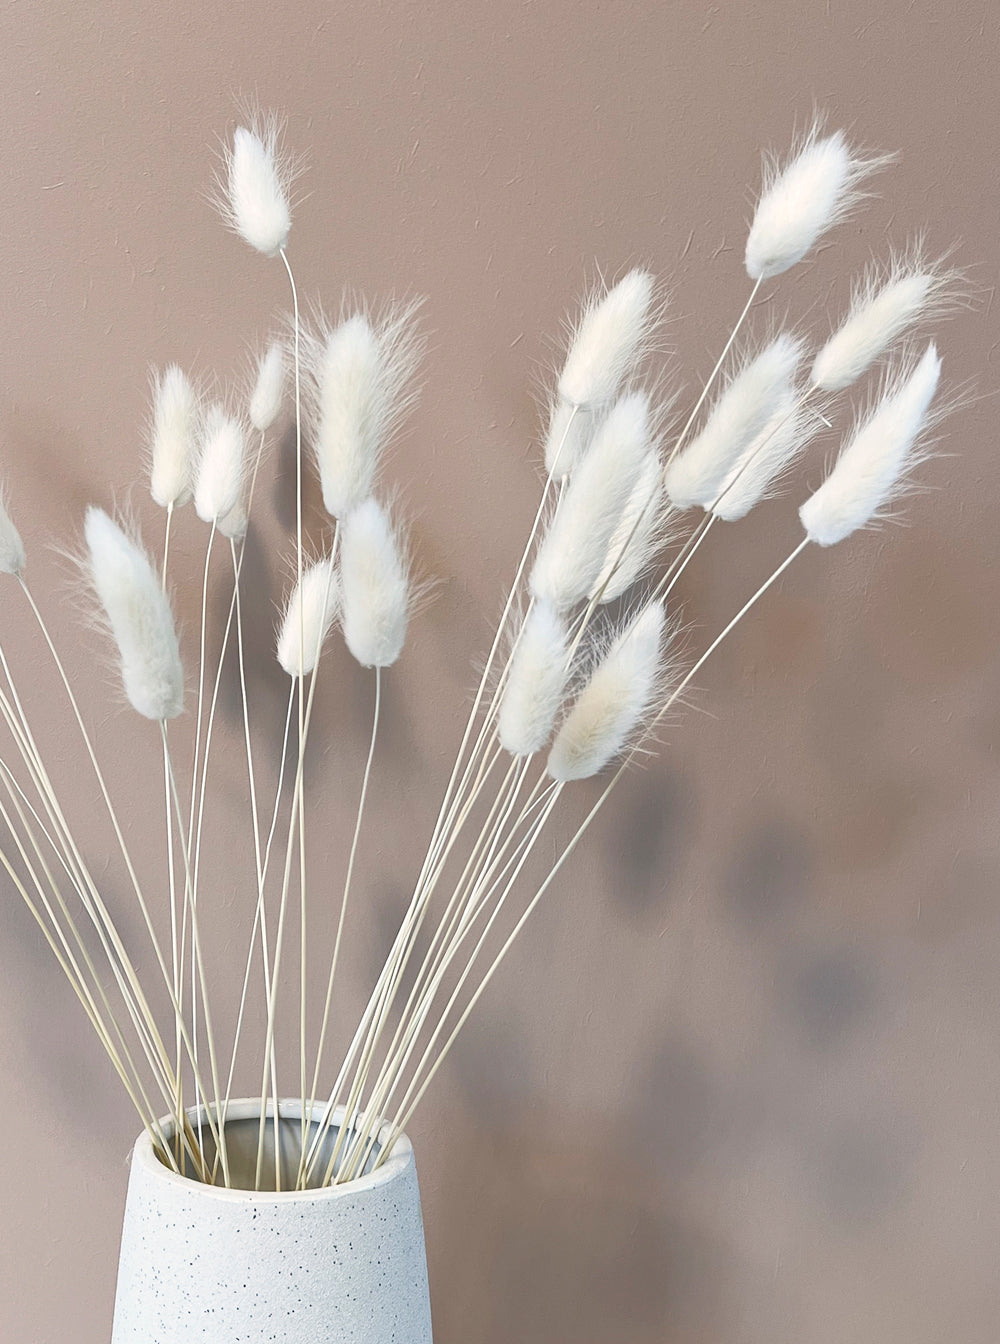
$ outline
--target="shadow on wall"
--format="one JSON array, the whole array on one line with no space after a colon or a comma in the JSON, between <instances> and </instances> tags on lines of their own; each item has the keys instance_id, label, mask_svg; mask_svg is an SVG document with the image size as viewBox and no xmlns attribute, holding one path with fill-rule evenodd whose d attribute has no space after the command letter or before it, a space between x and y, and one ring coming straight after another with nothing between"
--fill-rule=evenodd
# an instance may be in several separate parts
<instances>
[{"instance_id":1,"label":"shadow on wall","mask_svg":"<svg viewBox=\"0 0 1000 1344\"><path fill-rule=\"evenodd\" d=\"M724 1250L692 1215L670 1208L661 1190L637 1164L620 1154L621 1135L604 1128L574 1129L574 1116L535 1115L500 1131L477 1129L466 1136L460 1164L446 1165L430 1247L435 1337L439 1344L458 1344L474 1338L482 1344L551 1344L555 1341L596 1344L625 1340L630 1344L654 1344L715 1336L723 1327L727 1288ZM469 1217L474 1209L489 1209L489 1217Z\"/></svg>"}]
</instances>

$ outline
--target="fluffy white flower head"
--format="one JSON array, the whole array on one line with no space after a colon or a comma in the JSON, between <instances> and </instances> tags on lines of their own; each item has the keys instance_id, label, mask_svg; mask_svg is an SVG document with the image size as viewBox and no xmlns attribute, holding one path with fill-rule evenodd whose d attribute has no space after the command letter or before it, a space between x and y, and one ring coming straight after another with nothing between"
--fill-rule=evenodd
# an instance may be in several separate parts
<instances>
[{"instance_id":1,"label":"fluffy white flower head","mask_svg":"<svg viewBox=\"0 0 1000 1344\"><path fill-rule=\"evenodd\" d=\"M413 307L393 310L377 321L357 312L310 341L307 362L312 397L313 449L320 476L325 509L334 517L342 519L371 495L385 446L412 401L412 378L422 348L413 323Z\"/></svg>"},{"instance_id":2,"label":"fluffy white flower head","mask_svg":"<svg viewBox=\"0 0 1000 1344\"><path fill-rule=\"evenodd\" d=\"M563 612L591 592L607 558L609 544L631 496L650 449L650 411L648 398L642 393L629 393L618 400L595 432L593 442L574 474L537 553L530 577L531 595Z\"/></svg>"},{"instance_id":3,"label":"fluffy white flower head","mask_svg":"<svg viewBox=\"0 0 1000 1344\"><path fill-rule=\"evenodd\" d=\"M911 372L895 379L888 391L856 429L824 483L800 508L800 519L809 539L822 546L834 545L878 516L902 488L907 469L912 466L940 375L941 361L932 342Z\"/></svg>"},{"instance_id":4,"label":"fluffy white flower head","mask_svg":"<svg viewBox=\"0 0 1000 1344\"><path fill-rule=\"evenodd\" d=\"M12 575L20 575L25 567L26 555L22 539L10 516L6 501L0 496L0 572Z\"/></svg>"},{"instance_id":5,"label":"fluffy white flower head","mask_svg":"<svg viewBox=\"0 0 1000 1344\"><path fill-rule=\"evenodd\" d=\"M154 501L162 507L178 507L190 499L192 466L196 448L198 408L196 392L186 374L176 365L169 365L156 379L152 420L149 436L151 464L150 488Z\"/></svg>"},{"instance_id":6,"label":"fluffy white flower head","mask_svg":"<svg viewBox=\"0 0 1000 1344\"><path fill-rule=\"evenodd\" d=\"M674 506L681 510L697 505L708 508L717 497L733 466L750 443L763 429L778 408L793 382L802 348L801 342L784 332L733 376L716 401L702 430L670 463L665 474L666 488Z\"/></svg>"},{"instance_id":7,"label":"fluffy white flower head","mask_svg":"<svg viewBox=\"0 0 1000 1344\"><path fill-rule=\"evenodd\" d=\"M409 580L403 550L388 516L375 499L370 498L349 514L342 524L340 565L344 637L351 654L365 667L386 667L396 662L403 648L410 606Z\"/></svg>"},{"instance_id":8,"label":"fluffy white flower head","mask_svg":"<svg viewBox=\"0 0 1000 1344\"><path fill-rule=\"evenodd\" d=\"M289 599L279 628L277 642L277 658L284 671L292 678L307 675L313 671L323 644L339 610L340 590L332 558L327 557L310 566L303 572L301 582L296 584Z\"/></svg>"},{"instance_id":9,"label":"fluffy white flower head","mask_svg":"<svg viewBox=\"0 0 1000 1344\"><path fill-rule=\"evenodd\" d=\"M745 265L750 278L756 281L777 276L801 260L825 232L845 217L859 198L856 185L881 162L854 154L841 130L821 139L815 124L802 147L782 169L772 164L766 169L764 187L751 226L746 244Z\"/></svg>"},{"instance_id":10,"label":"fluffy white flower head","mask_svg":"<svg viewBox=\"0 0 1000 1344\"><path fill-rule=\"evenodd\" d=\"M799 393L790 385L779 398L775 411L757 436L748 444L723 483L718 496L708 507L715 516L726 521L735 521L743 517L762 500L776 492L781 480L805 446L814 431L812 419L799 408Z\"/></svg>"},{"instance_id":11,"label":"fluffy white flower head","mask_svg":"<svg viewBox=\"0 0 1000 1344\"><path fill-rule=\"evenodd\" d=\"M144 550L100 508L92 507L87 510L85 525L89 576L118 649L124 690L132 706L144 717L159 721L176 717L183 710L183 676L178 643L169 602L158 575Z\"/></svg>"},{"instance_id":12,"label":"fluffy white flower head","mask_svg":"<svg viewBox=\"0 0 1000 1344\"><path fill-rule=\"evenodd\" d=\"M588 597L598 596L601 603L607 603L617 599L639 579L666 542L668 529L668 510L665 506L662 463L658 452L651 448L647 454L632 492L609 544L604 564Z\"/></svg>"},{"instance_id":13,"label":"fluffy white flower head","mask_svg":"<svg viewBox=\"0 0 1000 1344\"><path fill-rule=\"evenodd\" d=\"M241 126L237 128L226 156L226 213L231 226L251 246L266 256L273 257L287 245L291 224L291 211L288 192L290 173L279 151L279 124L274 118L263 118L252 128Z\"/></svg>"},{"instance_id":14,"label":"fluffy white flower head","mask_svg":"<svg viewBox=\"0 0 1000 1344\"><path fill-rule=\"evenodd\" d=\"M558 396L572 405L595 408L610 402L647 352L657 320L654 308L654 277L646 272L635 268L604 294L596 293L585 303L558 382Z\"/></svg>"},{"instance_id":15,"label":"fluffy white flower head","mask_svg":"<svg viewBox=\"0 0 1000 1344\"><path fill-rule=\"evenodd\" d=\"M651 601L627 626L598 665L563 721L549 754L547 769L553 779L564 782L590 777L605 767L626 745L645 714L656 688L661 662L661 645L665 620L663 603Z\"/></svg>"},{"instance_id":16,"label":"fluffy white flower head","mask_svg":"<svg viewBox=\"0 0 1000 1344\"><path fill-rule=\"evenodd\" d=\"M931 315L946 311L958 291L960 275L946 267L944 260L926 262L919 239L905 254L893 256L887 266L868 268L853 293L850 309L846 318L817 354L811 372L811 384L824 391L840 391L854 383L907 330Z\"/></svg>"},{"instance_id":17,"label":"fluffy white flower head","mask_svg":"<svg viewBox=\"0 0 1000 1344\"><path fill-rule=\"evenodd\" d=\"M251 425L260 432L268 431L282 410L286 371L286 347L282 341L273 341L258 364L257 376L249 407L249 417Z\"/></svg>"},{"instance_id":18,"label":"fluffy white flower head","mask_svg":"<svg viewBox=\"0 0 1000 1344\"><path fill-rule=\"evenodd\" d=\"M515 756L530 756L541 749L549 739L555 718L560 706L567 676L568 634L565 624L556 611L544 602L536 602L526 618L513 654L509 674L503 693L498 723L499 738L504 749Z\"/></svg>"},{"instance_id":19,"label":"fluffy white flower head","mask_svg":"<svg viewBox=\"0 0 1000 1344\"><path fill-rule=\"evenodd\" d=\"M209 408L202 427L201 444L195 483L194 500L197 515L205 522L220 522L239 504L245 467L245 440L243 426L220 405L216 404Z\"/></svg>"}]
</instances>

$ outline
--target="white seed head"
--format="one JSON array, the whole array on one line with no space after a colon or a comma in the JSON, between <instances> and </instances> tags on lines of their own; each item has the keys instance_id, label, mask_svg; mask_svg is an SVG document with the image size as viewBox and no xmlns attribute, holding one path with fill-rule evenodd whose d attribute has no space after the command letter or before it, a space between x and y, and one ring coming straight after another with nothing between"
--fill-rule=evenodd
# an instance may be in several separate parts
<instances>
[{"instance_id":1,"label":"white seed head","mask_svg":"<svg viewBox=\"0 0 1000 1344\"><path fill-rule=\"evenodd\" d=\"M268 430L281 412L283 400L286 372L286 345L280 341L273 341L259 362L256 381L249 405L249 417L251 425L260 432Z\"/></svg>"},{"instance_id":2,"label":"white seed head","mask_svg":"<svg viewBox=\"0 0 1000 1344\"><path fill-rule=\"evenodd\" d=\"M626 507L650 448L650 422L648 398L642 393L630 393L620 399L597 428L591 446L575 472L539 548L530 577L531 595L562 612L591 592L606 560L609 543Z\"/></svg>"},{"instance_id":3,"label":"white seed head","mask_svg":"<svg viewBox=\"0 0 1000 1344\"><path fill-rule=\"evenodd\" d=\"M254 128L238 127L226 155L226 216L231 226L248 244L268 257L274 256L286 246L291 226L289 192L291 172L280 150L278 121L272 118L264 118Z\"/></svg>"},{"instance_id":4,"label":"white seed head","mask_svg":"<svg viewBox=\"0 0 1000 1344\"><path fill-rule=\"evenodd\" d=\"M365 667L386 667L398 660L404 644L410 605L410 587L404 551L388 516L374 498L368 498L342 521L340 564L344 637L350 652Z\"/></svg>"},{"instance_id":5,"label":"white seed head","mask_svg":"<svg viewBox=\"0 0 1000 1344\"><path fill-rule=\"evenodd\" d=\"M332 558L327 557L304 569L300 583L296 583L287 602L277 635L277 659L284 671L294 679L310 674L314 669L326 637L338 613L340 601L340 587Z\"/></svg>"},{"instance_id":6,"label":"white seed head","mask_svg":"<svg viewBox=\"0 0 1000 1344\"><path fill-rule=\"evenodd\" d=\"M595 408L608 404L648 351L657 320L654 305L654 277L636 268L605 293L595 292L585 303L558 382L560 398L573 405Z\"/></svg>"},{"instance_id":7,"label":"white seed head","mask_svg":"<svg viewBox=\"0 0 1000 1344\"><path fill-rule=\"evenodd\" d=\"M648 603L625 629L599 663L560 726L548 758L547 771L554 780L565 782L589 777L599 772L626 746L646 712L656 689L661 663L661 646L665 617L663 603Z\"/></svg>"},{"instance_id":8,"label":"white seed head","mask_svg":"<svg viewBox=\"0 0 1000 1344\"><path fill-rule=\"evenodd\" d=\"M24 544L22 536L14 525L7 507L7 501L0 495L0 574L21 574L28 556L24 555Z\"/></svg>"},{"instance_id":9,"label":"white seed head","mask_svg":"<svg viewBox=\"0 0 1000 1344\"><path fill-rule=\"evenodd\" d=\"M190 497L192 466L196 450L198 419L198 405L196 393L189 379L177 365L169 365L156 379L152 419L149 434L151 466L150 486L153 500L162 507L183 505Z\"/></svg>"},{"instance_id":10,"label":"white seed head","mask_svg":"<svg viewBox=\"0 0 1000 1344\"><path fill-rule=\"evenodd\" d=\"M360 312L311 340L307 360L312 404L313 444L326 510L334 517L342 519L371 495L385 444L412 401L411 379L419 359L420 343L413 326L413 308L392 311L383 321L374 322Z\"/></svg>"},{"instance_id":11,"label":"white seed head","mask_svg":"<svg viewBox=\"0 0 1000 1344\"><path fill-rule=\"evenodd\" d=\"M557 397L551 411L545 446L545 466L547 474L555 481L570 475L584 455L592 437L594 428L594 415L589 409L572 406L561 398Z\"/></svg>"},{"instance_id":12,"label":"white seed head","mask_svg":"<svg viewBox=\"0 0 1000 1344\"><path fill-rule=\"evenodd\" d=\"M799 407L799 395L795 387L789 387L781 397L771 418L757 436L748 444L723 483L718 496L708 508L716 517L728 521L735 521L743 517L760 502L777 491L782 478L805 447L815 431L813 419Z\"/></svg>"},{"instance_id":13,"label":"white seed head","mask_svg":"<svg viewBox=\"0 0 1000 1344\"><path fill-rule=\"evenodd\" d=\"M811 370L811 384L824 391L839 391L849 386L865 373L899 336L935 308L949 277L930 268L904 261L893 261L885 278L870 270L854 293L848 317L817 354Z\"/></svg>"},{"instance_id":14,"label":"white seed head","mask_svg":"<svg viewBox=\"0 0 1000 1344\"><path fill-rule=\"evenodd\" d=\"M246 464L244 428L238 420L228 414L223 406L216 404L208 408L202 427L200 448L195 481L194 503L197 514L204 522L217 522L224 518L236 507L240 498Z\"/></svg>"},{"instance_id":15,"label":"white seed head","mask_svg":"<svg viewBox=\"0 0 1000 1344\"><path fill-rule=\"evenodd\" d=\"M604 564L589 597L598 596L598 602L607 603L618 598L641 577L667 540L669 509L665 507L665 494L662 463L657 451L649 449L630 497L609 544Z\"/></svg>"},{"instance_id":16,"label":"white seed head","mask_svg":"<svg viewBox=\"0 0 1000 1344\"><path fill-rule=\"evenodd\" d=\"M223 518L219 519L216 525L222 536L235 542L240 542L245 538L249 523L245 500L241 497L230 511Z\"/></svg>"},{"instance_id":17,"label":"white seed head","mask_svg":"<svg viewBox=\"0 0 1000 1344\"><path fill-rule=\"evenodd\" d=\"M499 738L504 749L514 756L529 756L540 750L549 739L561 703L567 676L568 650L568 631L559 614L544 602L535 602L524 623L511 661L509 674L503 691L498 722Z\"/></svg>"},{"instance_id":18,"label":"white seed head","mask_svg":"<svg viewBox=\"0 0 1000 1344\"><path fill-rule=\"evenodd\" d=\"M118 650L125 693L133 707L146 718L159 721L176 717L183 710L183 675L177 638L169 602L159 577L144 549L99 508L90 507L85 520L89 578L99 600Z\"/></svg>"},{"instance_id":19,"label":"white seed head","mask_svg":"<svg viewBox=\"0 0 1000 1344\"><path fill-rule=\"evenodd\" d=\"M696 505L707 507L716 499L735 462L771 418L793 382L802 347L801 342L784 332L733 376L715 403L703 428L696 438L673 459L664 475L667 491L675 508L686 509Z\"/></svg>"},{"instance_id":20,"label":"white seed head","mask_svg":"<svg viewBox=\"0 0 1000 1344\"><path fill-rule=\"evenodd\" d=\"M12 575L21 575L26 563L26 555L22 539L10 516L6 500L0 495L0 572Z\"/></svg>"},{"instance_id":21,"label":"white seed head","mask_svg":"<svg viewBox=\"0 0 1000 1344\"><path fill-rule=\"evenodd\" d=\"M750 279L759 280L775 277L801 260L827 230L844 218L860 198L857 184L883 161L856 155L840 131L822 139L818 138L818 125L814 125L803 145L782 168L773 163L765 165L764 185L747 239L745 262Z\"/></svg>"},{"instance_id":22,"label":"white seed head","mask_svg":"<svg viewBox=\"0 0 1000 1344\"><path fill-rule=\"evenodd\" d=\"M857 427L825 481L800 509L800 519L809 539L823 546L834 545L881 514L903 487L907 471L916 462L921 432L927 427L929 408L938 384L941 362L933 342L909 373L891 380L889 390Z\"/></svg>"}]
</instances>

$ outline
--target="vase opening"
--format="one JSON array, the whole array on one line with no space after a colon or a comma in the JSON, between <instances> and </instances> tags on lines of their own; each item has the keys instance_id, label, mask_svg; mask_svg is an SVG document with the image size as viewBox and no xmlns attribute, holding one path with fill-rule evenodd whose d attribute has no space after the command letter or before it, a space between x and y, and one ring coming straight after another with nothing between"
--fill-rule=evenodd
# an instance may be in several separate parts
<instances>
[{"instance_id":1,"label":"vase opening","mask_svg":"<svg viewBox=\"0 0 1000 1344\"><path fill-rule=\"evenodd\" d=\"M260 1190L274 1195L279 1184L281 1192L292 1193L295 1189L304 1140L306 1152L310 1152L324 1115L325 1103L308 1103L306 1109L307 1121L303 1128L301 1100L279 1101L276 1126L273 1102L268 1103L264 1126L261 1168L262 1176ZM229 1104L224 1128L231 1189L245 1191L257 1190L258 1151L260 1140L260 1103L242 1101ZM341 1108L338 1108L321 1141L304 1189L320 1189L336 1148L342 1121ZM223 1185L221 1163L216 1161L217 1148L204 1108L192 1108L188 1113L192 1130L198 1136L207 1167L215 1170L215 1185ZM381 1153L385 1135L380 1132L359 1176L366 1176L371 1173ZM182 1175L200 1184L206 1184L196 1170L189 1153L180 1148ZM174 1122L166 1120L160 1124L166 1140L173 1145L176 1129ZM276 1139L280 1154L280 1181L275 1174ZM162 1151L154 1150L159 1161L167 1168L171 1165Z\"/></svg>"}]
</instances>

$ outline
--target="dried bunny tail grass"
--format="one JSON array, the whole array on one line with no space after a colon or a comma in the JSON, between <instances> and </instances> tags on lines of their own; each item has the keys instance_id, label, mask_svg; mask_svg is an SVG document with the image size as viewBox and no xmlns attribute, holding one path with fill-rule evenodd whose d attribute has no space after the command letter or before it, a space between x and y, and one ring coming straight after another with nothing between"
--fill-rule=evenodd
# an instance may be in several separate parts
<instances>
[{"instance_id":1,"label":"dried bunny tail grass","mask_svg":"<svg viewBox=\"0 0 1000 1344\"><path fill-rule=\"evenodd\" d=\"M276 651L279 664L291 678L296 679L313 671L323 644L337 616L340 606L340 587L332 556L327 556L307 567L290 593L277 634Z\"/></svg>"},{"instance_id":2,"label":"dried bunny tail grass","mask_svg":"<svg viewBox=\"0 0 1000 1344\"><path fill-rule=\"evenodd\" d=\"M557 611L568 609L592 591L606 559L609 545L650 451L651 432L649 399L644 393L628 393L615 404L596 430L593 442L574 475L541 543L530 577L530 590L536 599L549 602Z\"/></svg>"},{"instance_id":3,"label":"dried bunny tail grass","mask_svg":"<svg viewBox=\"0 0 1000 1344\"><path fill-rule=\"evenodd\" d=\"M26 564L26 555L23 541L18 530L11 519L6 491L0 491L0 572L20 577Z\"/></svg>"},{"instance_id":4,"label":"dried bunny tail grass","mask_svg":"<svg viewBox=\"0 0 1000 1344\"><path fill-rule=\"evenodd\" d=\"M122 680L126 696L135 710L148 719L161 721L175 717L183 710L183 673L171 606L157 573L143 547L101 509L90 506L85 517L86 567L90 583L96 594L119 653Z\"/></svg>"},{"instance_id":5,"label":"dried bunny tail grass","mask_svg":"<svg viewBox=\"0 0 1000 1344\"><path fill-rule=\"evenodd\" d=\"M197 514L204 522L217 523L226 517L239 504L246 468L246 448L245 429L239 419L229 413L221 403L213 403L207 410L202 423L197 467L195 476L194 503Z\"/></svg>"},{"instance_id":6,"label":"dried bunny tail grass","mask_svg":"<svg viewBox=\"0 0 1000 1344\"><path fill-rule=\"evenodd\" d=\"M654 276L640 269L633 269L607 291L600 285L586 300L572 335L567 356L558 380L558 396L572 406L596 408L609 404L652 347L662 305L657 304Z\"/></svg>"},{"instance_id":7,"label":"dried bunny tail grass","mask_svg":"<svg viewBox=\"0 0 1000 1344\"><path fill-rule=\"evenodd\" d=\"M234 542L241 542L245 538L249 524L249 518L245 501L241 496L232 509L216 523L217 528L223 537Z\"/></svg>"},{"instance_id":8,"label":"dried bunny tail grass","mask_svg":"<svg viewBox=\"0 0 1000 1344\"><path fill-rule=\"evenodd\" d=\"M273 340L260 358L257 367L256 379L249 403L248 412L250 423L257 430L262 433L270 428L281 412L284 397L288 355L287 344L282 340Z\"/></svg>"},{"instance_id":9,"label":"dried bunny tail grass","mask_svg":"<svg viewBox=\"0 0 1000 1344\"><path fill-rule=\"evenodd\" d=\"M815 416L801 405L801 394L793 385L784 390L770 420L745 449L722 485L719 496L706 508L717 517L726 521L735 521L743 517L760 502L775 495L783 478L816 433L817 423Z\"/></svg>"},{"instance_id":10,"label":"dried bunny tail grass","mask_svg":"<svg viewBox=\"0 0 1000 1344\"><path fill-rule=\"evenodd\" d=\"M642 721L656 693L662 666L661 648L665 623L664 603L653 601L643 607L618 636L598 664L561 724L548 758L547 772L555 781L564 782L591 777L601 770L625 748Z\"/></svg>"},{"instance_id":11,"label":"dried bunny tail grass","mask_svg":"<svg viewBox=\"0 0 1000 1344\"><path fill-rule=\"evenodd\" d=\"M340 560L342 619L345 641L353 657L364 667L386 667L396 662L402 652L409 617L415 598L410 579L405 540L397 531L388 512L373 498L369 498L349 513L341 525Z\"/></svg>"},{"instance_id":12,"label":"dried bunny tail grass","mask_svg":"<svg viewBox=\"0 0 1000 1344\"><path fill-rule=\"evenodd\" d=\"M685 509L698 505L707 508L717 497L734 464L772 417L794 382L796 371L803 349L803 342L787 333L782 333L734 373L715 403L701 433L669 463L665 476L667 492L676 509Z\"/></svg>"},{"instance_id":13,"label":"dried bunny tail grass","mask_svg":"<svg viewBox=\"0 0 1000 1344\"><path fill-rule=\"evenodd\" d=\"M568 630L560 615L545 602L534 602L523 625L511 660L509 672L502 696L498 725L500 744L513 756L527 757L537 752L548 742L565 691L569 653Z\"/></svg>"},{"instance_id":14,"label":"dried bunny tail grass","mask_svg":"<svg viewBox=\"0 0 1000 1344\"><path fill-rule=\"evenodd\" d=\"M575 407L557 397L550 409L544 452L546 474L554 480L560 480L573 472L585 453L593 436L595 424L593 412L584 407Z\"/></svg>"},{"instance_id":15,"label":"dried bunny tail grass","mask_svg":"<svg viewBox=\"0 0 1000 1344\"><path fill-rule=\"evenodd\" d=\"M178 365L172 364L153 376L153 402L148 434L148 449L150 464L150 487L152 498L161 507L179 507L191 497L191 479L196 451L200 413L200 397L192 382Z\"/></svg>"},{"instance_id":16,"label":"dried bunny tail grass","mask_svg":"<svg viewBox=\"0 0 1000 1344\"><path fill-rule=\"evenodd\" d=\"M276 256L286 246L291 226L291 188L299 168L282 144L284 121L273 113L265 113L250 106L242 112L247 123L236 128L231 142L224 145L222 170L216 179L215 202L228 226L252 247L268 257Z\"/></svg>"},{"instance_id":17,"label":"dried bunny tail grass","mask_svg":"<svg viewBox=\"0 0 1000 1344\"><path fill-rule=\"evenodd\" d=\"M840 391L851 385L908 329L933 316L939 316L957 301L961 274L946 265L946 257L927 262L921 241L917 240L905 253L892 255L887 265L869 267L854 291L849 312L845 320L817 354L811 370L811 385L825 391Z\"/></svg>"},{"instance_id":18,"label":"dried bunny tail grass","mask_svg":"<svg viewBox=\"0 0 1000 1344\"><path fill-rule=\"evenodd\" d=\"M801 505L800 518L808 539L822 546L831 546L885 513L885 507L905 489L905 476L921 459L920 444L922 435L938 417L930 417L930 408L939 380L941 361L934 344L930 343L919 361L913 367L888 373L881 397L858 424L823 484Z\"/></svg>"},{"instance_id":19,"label":"dried bunny tail grass","mask_svg":"<svg viewBox=\"0 0 1000 1344\"><path fill-rule=\"evenodd\" d=\"M757 282L779 275L801 260L824 233L847 217L863 197L858 185L868 176L891 161L892 156L865 156L850 147L842 130L821 138L822 121L819 117L783 166L774 158L765 158L762 189L747 239L745 263L749 277Z\"/></svg>"},{"instance_id":20,"label":"dried bunny tail grass","mask_svg":"<svg viewBox=\"0 0 1000 1344\"><path fill-rule=\"evenodd\" d=\"M388 305L381 313L353 312L331 326L320 315L306 341L305 359L312 426L313 449L322 485L324 504L331 516L342 519L372 494L383 450L415 399L414 376L425 346L414 321L420 302Z\"/></svg>"},{"instance_id":21,"label":"dried bunny tail grass","mask_svg":"<svg viewBox=\"0 0 1000 1344\"><path fill-rule=\"evenodd\" d=\"M606 603L615 600L640 579L671 538L671 509L663 483L663 464L658 450L650 449L639 472L638 478L609 544L603 567L588 597Z\"/></svg>"}]
</instances>

